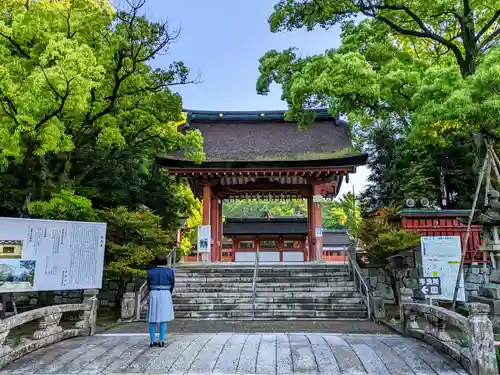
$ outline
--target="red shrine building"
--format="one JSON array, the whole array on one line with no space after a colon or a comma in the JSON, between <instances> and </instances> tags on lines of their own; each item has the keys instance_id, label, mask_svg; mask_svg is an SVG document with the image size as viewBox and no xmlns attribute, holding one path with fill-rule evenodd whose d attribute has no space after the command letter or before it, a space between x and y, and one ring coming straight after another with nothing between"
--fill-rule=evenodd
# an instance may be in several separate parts
<instances>
[{"instance_id":1,"label":"red shrine building","mask_svg":"<svg viewBox=\"0 0 500 375\"><path fill-rule=\"evenodd\" d=\"M325 198L335 198L343 180L359 166L365 164L367 156L353 150L348 123L330 116L326 110L317 110L315 116L315 122L306 129L299 129L297 123L285 121L284 111L221 112L217 111L187 111L187 122L179 127L180 132L200 131L203 137L205 160L199 164L189 161L179 152L158 159L158 163L167 169L168 173L188 180L194 193L202 202L203 225L210 225L211 235L211 252L202 260L214 262L242 262L255 260L255 252L259 251L259 261L279 262L298 261L316 261L323 257L323 239L321 201ZM247 219L238 220L232 219L223 224L222 207L224 201L237 199L306 199L308 204L307 218L270 218L266 221Z\"/></svg>"}]
</instances>

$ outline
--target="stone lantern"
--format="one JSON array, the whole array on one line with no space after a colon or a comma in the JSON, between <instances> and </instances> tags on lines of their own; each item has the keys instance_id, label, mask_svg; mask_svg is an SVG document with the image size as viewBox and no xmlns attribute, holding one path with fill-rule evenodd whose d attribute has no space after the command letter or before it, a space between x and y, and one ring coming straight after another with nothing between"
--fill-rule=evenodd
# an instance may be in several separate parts
<instances>
[{"instance_id":1,"label":"stone lantern","mask_svg":"<svg viewBox=\"0 0 500 375\"><path fill-rule=\"evenodd\" d=\"M488 190L488 203L483 210L474 212L473 224L478 224L483 226L483 238L484 242L479 248L480 251L490 253L491 265L491 273L489 278L489 282L479 286L479 295L475 296L471 294L468 298L469 302L478 302L490 305L490 318L493 324L494 330L496 333L500 332L500 238L499 234L500 226L500 193L495 190Z\"/></svg>"}]
</instances>

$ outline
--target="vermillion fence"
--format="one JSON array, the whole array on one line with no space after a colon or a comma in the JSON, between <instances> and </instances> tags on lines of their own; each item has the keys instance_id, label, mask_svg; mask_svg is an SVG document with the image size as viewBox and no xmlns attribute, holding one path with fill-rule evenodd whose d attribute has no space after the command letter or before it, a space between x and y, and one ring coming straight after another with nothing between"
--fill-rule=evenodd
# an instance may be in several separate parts
<instances>
[{"instance_id":1,"label":"vermillion fence","mask_svg":"<svg viewBox=\"0 0 500 375\"><path fill-rule=\"evenodd\" d=\"M467 220L470 211L466 210L443 210L439 211L429 210L402 210L398 215L401 221L401 225L405 230L418 232L423 236L460 236L462 244L464 244L467 226L458 219ZM490 263L489 253L480 251L479 247L482 242L482 225L472 225L470 233L464 261L467 265L472 263L479 264Z\"/></svg>"}]
</instances>

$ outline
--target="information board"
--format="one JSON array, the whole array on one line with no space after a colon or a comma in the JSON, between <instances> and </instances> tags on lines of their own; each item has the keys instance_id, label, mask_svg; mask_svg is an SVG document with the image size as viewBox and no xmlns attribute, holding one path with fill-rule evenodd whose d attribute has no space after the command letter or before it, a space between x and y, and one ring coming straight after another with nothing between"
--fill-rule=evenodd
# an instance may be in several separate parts
<instances>
[{"instance_id":1,"label":"information board","mask_svg":"<svg viewBox=\"0 0 500 375\"><path fill-rule=\"evenodd\" d=\"M32 291L76 290L80 289L102 288L104 254L106 235L106 223L26 219L14 218L0 218L0 293L6 293Z\"/></svg>"},{"instance_id":2,"label":"information board","mask_svg":"<svg viewBox=\"0 0 500 375\"><path fill-rule=\"evenodd\" d=\"M211 237L211 226L209 225L199 225L198 227L198 231L197 252L200 253L209 253L210 251Z\"/></svg>"},{"instance_id":3,"label":"information board","mask_svg":"<svg viewBox=\"0 0 500 375\"><path fill-rule=\"evenodd\" d=\"M423 273L425 278L439 278L441 286L441 294L432 297L439 300L453 300L453 296L461 259L461 240L459 236L430 236L428 237L421 237L421 249ZM460 286L457 297L457 301L465 301L465 292L463 274L461 276Z\"/></svg>"}]
</instances>

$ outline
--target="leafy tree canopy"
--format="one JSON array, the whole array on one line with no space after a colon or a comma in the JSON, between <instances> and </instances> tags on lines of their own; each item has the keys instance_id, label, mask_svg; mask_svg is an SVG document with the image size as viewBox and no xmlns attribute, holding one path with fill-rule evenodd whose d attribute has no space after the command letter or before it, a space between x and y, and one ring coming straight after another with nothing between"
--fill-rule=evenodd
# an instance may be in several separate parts
<instances>
[{"instance_id":1,"label":"leafy tree canopy","mask_svg":"<svg viewBox=\"0 0 500 375\"><path fill-rule=\"evenodd\" d=\"M158 55L167 53L180 34L164 22L150 22L141 13L145 0L128 0L128 9L116 11L108 0L81 0L61 1L39 0L6 0L0 2L0 216L16 216L26 213L26 206L32 216L56 219L83 220L106 220L108 224L108 272L136 274L156 250L168 251L174 244L174 227L179 216L199 215L199 204L186 183L168 176L166 172L156 166L155 157L181 149L189 159L197 162L203 159L201 134L195 130L184 134L176 130L185 118L181 97L170 89L174 86L196 82L182 61L174 61L162 68L152 68L151 63ZM148 228L155 233L144 232Z\"/></svg>"},{"instance_id":2,"label":"leafy tree canopy","mask_svg":"<svg viewBox=\"0 0 500 375\"><path fill-rule=\"evenodd\" d=\"M269 20L271 31L275 32L300 28L330 27L337 24L342 26L342 46L315 56L301 56L294 47L281 52L271 50L261 58L257 92L267 94L273 82L281 85L284 99L289 105L288 116L306 127L314 118L313 108L328 107L333 115L346 114L354 130L353 134L358 147L370 154L371 184L365 197L371 207L382 207L388 204L402 204L407 197L426 197L439 203L443 197L456 206L458 201L467 206L471 200L469 192L474 190L475 160L473 132L480 130L495 137L498 124L498 50L500 3L459 1L432 2L384 1L283 0L279 2ZM352 18L361 14L365 19L357 23Z\"/></svg>"}]
</instances>

